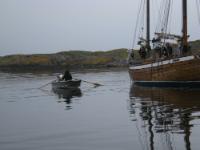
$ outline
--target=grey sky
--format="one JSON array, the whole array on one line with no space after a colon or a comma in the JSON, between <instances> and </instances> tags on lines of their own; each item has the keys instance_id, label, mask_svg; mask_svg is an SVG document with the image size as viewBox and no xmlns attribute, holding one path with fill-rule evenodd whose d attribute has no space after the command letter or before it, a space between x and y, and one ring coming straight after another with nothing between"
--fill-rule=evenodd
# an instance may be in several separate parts
<instances>
[{"instance_id":1,"label":"grey sky","mask_svg":"<svg viewBox=\"0 0 200 150\"><path fill-rule=\"evenodd\" d=\"M132 40L139 0L0 0L0 55L20 53L52 53L64 50L106 50L125 47L126 48L130 47ZM195 0L189 0L189 15L192 15L189 28L191 39L200 39L200 31L196 16L196 8L194 5ZM177 20L181 20L180 17L172 24L174 32L179 33L180 21L178 24ZM179 0L174 0L177 4L173 7L178 10L181 10ZM152 2L158 6L159 0L152 0ZM152 12L157 8L154 6ZM155 21L151 24L154 25ZM175 16L177 16L177 12Z\"/></svg>"}]
</instances>

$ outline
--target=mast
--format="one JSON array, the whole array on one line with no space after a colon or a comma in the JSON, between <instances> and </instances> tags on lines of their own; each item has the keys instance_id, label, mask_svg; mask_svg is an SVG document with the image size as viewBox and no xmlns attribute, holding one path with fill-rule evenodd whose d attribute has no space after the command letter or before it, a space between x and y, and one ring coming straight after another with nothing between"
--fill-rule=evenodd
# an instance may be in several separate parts
<instances>
[{"instance_id":1,"label":"mast","mask_svg":"<svg viewBox=\"0 0 200 150\"><path fill-rule=\"evenodd\" d=\"M188 33L187 28L187 0L182 0L182 9L183 17L182 15L183 19L182 17L183 22L182 33L182 37L183 39L182 40L183 52L186 52L188 47L188 38L187 31Z\"/></svg>"},{"instance_id":2,"label":"mast","mask_svg":"<svg viewBox=\"0 0 200 150\"><path fill-rule=\"evenodd\" d=\"M146 28L147 26L146 33L147 47L148 50L150 50L150 0L147 0L146 16Z\"/></svg>"}]
</instances>

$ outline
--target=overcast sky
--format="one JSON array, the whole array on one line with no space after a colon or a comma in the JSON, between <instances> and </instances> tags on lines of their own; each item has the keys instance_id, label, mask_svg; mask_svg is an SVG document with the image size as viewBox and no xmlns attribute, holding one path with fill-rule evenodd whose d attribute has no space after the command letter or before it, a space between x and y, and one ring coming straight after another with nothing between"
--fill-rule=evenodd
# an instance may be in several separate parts
<instances>
[{"instance_id":1,"label":"overcast sky","mask_svg":"<svg viewBox=\"0 0 200 150\"><path fill-rule=\"evenodd\" d=\"M108 50L118 48L128 48L131 46L133 38L133 33L137 15L138 7L138 3L141 0L0 0L0 55L14 54L19 53L53 53L65 50ZM191 36L191 40L200 39L200 26L197 21L195 0L189 0L189 15L191 16L189 22L189 31ZM172 28L173 32L180 33L180 16L173 20L175 20L172 24ZM178 16L177 14L180 14L181 10L180 0L174 0L174 10L177 10L174 16ZM152 5L155 4L152 8L152 12L156 12L160 0L152 0ZM151 23L155 26L155 21ZM155 14L152 18L156 18Z\"/></svg>"}]
</instances>

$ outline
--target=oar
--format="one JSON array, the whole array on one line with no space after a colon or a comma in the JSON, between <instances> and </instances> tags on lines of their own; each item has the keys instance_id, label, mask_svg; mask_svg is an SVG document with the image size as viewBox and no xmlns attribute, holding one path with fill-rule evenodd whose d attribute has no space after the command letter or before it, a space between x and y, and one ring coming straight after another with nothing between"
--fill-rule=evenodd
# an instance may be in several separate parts
<instances>
[{"instance_id":1,"label":"oar","mask_svg":"<svg viewBox=\"0 0 200 150\"><path fill-rule=\"evenodd\" d=\"M83 80L82 81L84 82L95 85L96 86L104 86L102 84L91 82Z\"/></svg>"},{"instance_id":2,"label":"oar","mask_svg":"<svg viewBox=\"0 0 200 150\"><path fill-rule=\"evenodd\" d=\"M92 84L96 86L103 86L103 85L99 83L91 82L84 80L80 79L76 79L76 80L80 80L87 83ZM74 79L75 79L75 78L74 77Z\"/></svg>"},{"instance_id":3,"label":"oar","mask_svg":"<svg viewBox=\"0 0 200 150\"><path fill-rule=\"evenodd\" d=\"M52 81L51 81L44 85L38 88L39 89L40 89L50 84L54 81L56 81L54 80Z\"/></svg>"}]
</instances>

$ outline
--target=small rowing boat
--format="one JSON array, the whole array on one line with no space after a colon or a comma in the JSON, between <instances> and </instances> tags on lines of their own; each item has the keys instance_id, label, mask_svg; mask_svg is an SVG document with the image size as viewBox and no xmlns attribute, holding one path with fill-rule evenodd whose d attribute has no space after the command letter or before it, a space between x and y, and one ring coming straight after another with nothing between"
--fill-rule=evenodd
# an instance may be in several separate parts
<instances>
[{"instance_id":1,"label":"small rowing boat","mask_svg":"<svg viewBox=\"0 0 200 150\"><path fill-rule=\"evenodd\" d=\"M56 80L52 82L52 88L55 89L69 89L76 88L80 87L81 83L81 80L73 79L72 80L64 81L66 80L59 81L61 80Z\"/></svg>"},{"instance_id":2,"label":"small rowing boat","mask_svg":"<svg viewBox=\"0 0 200 150\"><path fill-rule=\"evenodd\" d=\"M81 97L82 95L81 89L80 88L76 88L62 89L56 88L51 90L57 95L59 99L62 98L67 100L65 101L67 101L73 98L74 97Z\"/></svg>"}]
</instances>

